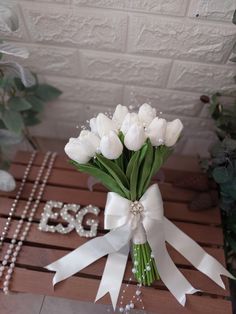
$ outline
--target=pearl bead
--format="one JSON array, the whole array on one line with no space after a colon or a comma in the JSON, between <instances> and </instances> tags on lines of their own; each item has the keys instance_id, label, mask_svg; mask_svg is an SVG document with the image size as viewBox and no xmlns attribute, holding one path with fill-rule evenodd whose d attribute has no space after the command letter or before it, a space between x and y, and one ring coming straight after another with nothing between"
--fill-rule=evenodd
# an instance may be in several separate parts
<instances>
[{"instance_id":1,"label":"pearl bead","mask_svg":"<svg viewBox=\"0 0 236 314\"><path fill-rule=\"evenodd\" d=\"M141 295L141 291L140 290L136 290L136 292L135 292L137 296L140 296Z\"/></svg>"},{"instance_id":2,"label":"pearl bead","mask_svg":"<svg viewBox=\"0 0 236 314\"><path fill-rule=\"evenodd\" d=\"M119 310L120 313L123 313L124 312L124 308L122 307L120 307Z\"/></svg>"},{"instance_id":3,"label":"pearl bead","mask_svg":"<svg viewBox=\"0 0 236 314\"><path fill-rule=\"evenodd\" d=\"M146 268L147 271L150 271L151 269L150 265L149 267L148 265Z\"/></svg>"},{"instance_id":4,"label":"pearl bead","mask_svg":"<svg viewBox=\"0 0 236 314\"><path fill-rule=\"evenodd\" d=\"M134 309L134 305L131 301L130 306L131 307L129 308Z\"/></svg>"}]
</instances>

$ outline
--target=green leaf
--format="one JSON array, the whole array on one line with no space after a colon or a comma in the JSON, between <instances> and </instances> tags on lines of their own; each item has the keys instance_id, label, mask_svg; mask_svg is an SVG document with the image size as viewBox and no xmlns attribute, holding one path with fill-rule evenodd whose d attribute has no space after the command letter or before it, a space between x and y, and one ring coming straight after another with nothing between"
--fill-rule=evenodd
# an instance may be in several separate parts
<instances>
[{"instance_id":1,"label":"green leaf","mask_svg":"<svg viewBox=\"0 0 236 314\"><path fill-rule=\"evenodd\" d=\"M38 113L34 111L30 110L29 111L23 112L23 115L22 113L24 124L27 126L33 126L39 124L41 121L37 116Z\"/></svg>"},{"instance_id":2,"label":"green leaf","mask_svg":"<svg viewBox=\"0 0 236 314\"><path fill-rule=\"evenodd\" d=\"M17 112L12 110L6 110L3 112L2 119L6 127L11 131L16 133L20 133L24 126L23 120L20 113Z\"/></svg>"},{"instance_id":3,"label":"green leaf","mask_svg":"<svg viewBox=\"0 0 236 314\"><path fill-rule=\"evenodd\" d=\"M42 112L44 108L44 104L41 99L40 99L37 97L33 95L27 95L26 98L26 100L30 103L32 107L32 111L38 112Z\"/></svg>"},{"instance_id":4,"label":"green leaf","mask_svg":"<svg viewBox=\"0 0 236 314\"><path fill-rule=\"evenodd\" d=\"M13 111L22 111L27 110L31 108L31 104L25 99L18 96L14 96L10 98L7 103L9 109Z\"/></svg>"},{"instance_id":5,"label":"green leaf","mask_svg":"<svg viewBox=\"0 0 236 314\"><path fill-rule=\"evenodd\" d=\"M137 162L133 164L132 173L131 171L130 180L130 188L131 200L137 200L138 195L138 180L140 167L143 160L144 159L147 152L147 144L145 143L141 149L141 150L137 151L139 152L137 159Z\"/></svg>"},{"instance_id":6,"label":"green leaf","mask_svg":"<svg viewBox=\"0 0 236 314\"><path fill-rule=\"evenodd\" d=\"M154 155L154 150L152 145L150 142L150 140L148 140L147 145L147 151L139 174L138 193L138 198L139 198L143 195L145 191L144 188L149 182L147 184L147 181L150 175L152 168L153 161Z\"/></svg>"},{"instance_id":7,"label":"green leaf","mask_svg":"<svg viewBox=\"0 0 236 314\"><path fill-rule=\"evenodd\" d=\"M105 167L108 172L113 178L117 183L126 196L126 198L129 198L130 196L129 189L128 191L129 185L129 183L127 178L121 169L112 161L106 158L105 158L101 155L97 154L96 156L99 162Z\"/></svg>"},{"instance_id":8,"label":"green leaf","mask_svg":"<svg viewBox=\"0 0 236 314\"><path fill-rule=\"evenodd\" d=\"M150 170L150 174L146 182L144 188L144 192L147 189L152 178L165 162L173 151L173 149L163 145L158 147L157 147L154 152L154 157L151 172Z\"/></svg>"},{"instance_id":9,"label":"green leaf","mask_svg":"<svg viewBox=\"0 0 236 314\"><path fill-rule=\"evenodd\" d=\"M80 164L72 160L69 162L74 165L80 172L83 172L88 174L96 178L106 187L111 191L112 191L122 196L122 197L126 197L125 196L123 192L120 188L116 181L109 175L105 172L95 166L94 166L90 164Z\"/></svg>"},{"instance_id":10,"label":"green leaf","mask_svg":"<svg viewBox=\"0 0 236 314\"><path fill-rule=\"evenodd\" d=\"M18 135L15 134L8 130L0 130L0 144L4 146L8 146L17 144L22 140L22 136Z\"/></svg>"},{"instance_id":11,"label":"green leaf","mask_svg":"<svg viewBox=\"0 0 236 314\"><path fill-rule=\"evenodd\" d=\"M14 80L15 85L18 90L20 91L24 91L25 90L25 86L24 85L19 77L15 77Z\"/></svg>"},{"instance_id":12,"label":"green leaf","mask_svg":"<svg viewBox=\"0 0 236 314\"><path fill-rule=\"evenodd\" d=\"M140 152L141 151L136 151L132 156L129 161L128 166L127 164L126 175L129 180L130 179L133 168L135 164L137 164Z\"/></svg>"},{"instance_id":13,"label":"green leaf","mask_svg":"<svg viewBox=\"0 0 236 314\"><path fill-rule=\"evenodd\" d=\"M226 167L216 167L215 169L214 167L212 174L215 181L220 184L223 183L225 183L231 180L232 180L233 174L232 168Z\"/></svg>"},{"instance_id":14,"label":"green leaf","mask_svg":"<svg viewBox=\"0 0 236 314\"><path fill-rule=\"evenodd\" d=\"M236 140L229 138L225 138L223 142L224 146L229 150L236 150Z\"/></svg>"},{"instance_id":15,"label":"green leaf","mask_svg":"<svg viewBox=\"0 0 236 314\"><path fill-rule=\"evenodd\" d=\"M35 92L35 96L36 96L42 100L45 101L51 101L53 100L61 95L61 91L58 89L50 85L46 84L39 84Z\"/></svg>"}]
</instances>

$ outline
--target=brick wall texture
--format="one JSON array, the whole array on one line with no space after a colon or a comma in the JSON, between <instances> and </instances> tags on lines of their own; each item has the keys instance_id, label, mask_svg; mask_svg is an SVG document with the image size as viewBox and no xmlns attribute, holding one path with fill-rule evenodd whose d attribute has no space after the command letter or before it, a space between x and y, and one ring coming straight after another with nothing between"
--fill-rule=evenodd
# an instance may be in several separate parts
<instances>
[{"instance_id":1,"label":"brick wall texture","mask_svg":"<svg viewBox=\"0 0 236 314\"><path fill-rule=\"evenodd\" d=\"M27 47L30 52L30 58L21 62L38 73L41 79L55 85L63 91L61 98L48 105L43 115L43 123L32 130L35 135L62 138L77 135L79 126L86 120L100 111L108 111L114 108L118 103L135 106L147 102L154 106L168 119L179 117L183 120L185 127L184 135L176 150L184 154L207 154L208 147L215 139L213 122L209 119L208 109L199 102L200 94L221 91L230 94L236 90L233 78L236 73L236 65L229 61L233 53L233 46L236 40L236 26L231 23L233 13L236 8L236 0L34 0L15 0L14 4L20 16L20 29L14 34L3 32L0 36L18 45Z\"/></svg>"}]
</instances>

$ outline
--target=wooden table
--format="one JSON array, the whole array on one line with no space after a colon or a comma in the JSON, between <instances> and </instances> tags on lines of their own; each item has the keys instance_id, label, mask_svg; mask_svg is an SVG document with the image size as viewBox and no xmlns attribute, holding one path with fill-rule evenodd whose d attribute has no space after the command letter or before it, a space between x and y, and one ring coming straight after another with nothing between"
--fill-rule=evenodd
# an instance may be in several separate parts
<instances>
[{"instance_id":1,"label":"wooden table","mask_svg":"<svg viewBox=\"0 0 236 314\"><path fill-rule=\"evenodd\" d=\"M101 259L74 276L58 284L53 292L52 281L53 274L47 271L43 267L61 257L86 242L86 239L78 236L75 231L67 235L55 234L38 231L38 222L45 203L49 200L56 200L65 203L77 203L83 205L93 204L104 209L106 197L106 190L98 184L92 193L87 190L87 176L79 173L71 167L65 157L58 155L41 202L27 239L18 258L14 275L10 288L12 291L25 292L62 297L84 301L93 302L97 291L106 259ZM188 210L188 204L197 192L186 188L178 188L173 185L173 181L197 174L205 183L205 177L199 173L199 169L196 160L191 158L173 156L164 168L165 182L159 184L164 199L165 215L186 233L203 246L205 250L218 259L221 263L225 264L223 245L223 237L219 209L215 208L201 212L192 212ZM195 269L178 253L172 248L168 247L171 256L182 272L195 288L200 288L204 292L187 296L186 307L181 307L160 280L151 287L143 288L143 294L146 310L160 314L206 314L210 313L219 314L232 314L231 303L229 299L228 280L224 278L228 290L223 290L204 275ZM43 158L43 154L38 154L32 169L13 219L13 222L3 249L2 256L6 251L18 220L30 192L38 170ZM29 152L18 152L11 167L11 171L19 184L30 156ZM7 216L15 194L15 192L0 194L0 231L3 227ZM131 270L131 264L129 260L124 279L124 284L129 279ZM132 282L127 292L127 298L134 294L135 282ZM103 226L103 210L100 217L99 234L104 233ZM107 296L98 302L109 304L111 299Z\"/></svg>"}]
</instances>

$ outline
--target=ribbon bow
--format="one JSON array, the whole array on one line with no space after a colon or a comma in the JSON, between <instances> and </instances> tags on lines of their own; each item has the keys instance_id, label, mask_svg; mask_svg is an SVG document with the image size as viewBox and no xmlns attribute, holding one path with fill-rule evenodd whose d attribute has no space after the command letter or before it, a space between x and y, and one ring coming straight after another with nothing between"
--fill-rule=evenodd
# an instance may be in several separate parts
<instances>
[{"instance_id":1,"label":"ribbon bow","mask_svg":"<svg viewBox=\"0 0 236 314\"><path fill-rule=\"evenodd\" d=\"M97 294L95 302L101 298L107 293L110 293L111 298L114 310L115 310L125 270L130 249L130 242L131 238L135 243L145 243L147 240L151 248L155 261L158 266L158 272L163 282L181 305L185 306L186 298L186 294L192 294L198 291L189 282L177 268L171 258L166 248L166 241L171 245L199 270L210 278L225 290L225 286L221 278L221 274L233 279L234 278L218 261L203 250L200 246L165 217L163 213L163 201L157 184L154 184L146 191L139 201L134 203L113 192L108 193L105 209L105 229L112 229L106 235L93 239L46 267L49 270L56 271L53 281L53 285L73 275L102 257L108 254L108 256L103 274Z\"/></svg>"}]
</instances>

